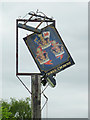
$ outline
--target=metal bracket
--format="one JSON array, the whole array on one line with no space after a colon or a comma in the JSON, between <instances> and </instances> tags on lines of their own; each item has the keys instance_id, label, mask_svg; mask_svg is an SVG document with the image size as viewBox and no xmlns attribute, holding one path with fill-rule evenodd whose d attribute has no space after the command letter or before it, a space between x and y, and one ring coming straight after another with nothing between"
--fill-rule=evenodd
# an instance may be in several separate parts
<instances>
[{"instance_id":1,"label":"metal bracket","mask_svg":"<svg viewBox=\"0 0 90 120\"><path fill-rule=\"evenodd\" d=\"M40 20L36 19L32 20L24 19L16 19L16 75L20 75L23 76L21 75L25 76L38 75L42 75L42 73L26 73L28 72L24 73L20 73L18 70L18 23L21 22L27 22L25 21L32 22L41 22L43 20L38 19ZM46 20L46 19L42 22L53 22L54 26L55 24L55 20L50 19Z\"/></svg>"}]
</instances>

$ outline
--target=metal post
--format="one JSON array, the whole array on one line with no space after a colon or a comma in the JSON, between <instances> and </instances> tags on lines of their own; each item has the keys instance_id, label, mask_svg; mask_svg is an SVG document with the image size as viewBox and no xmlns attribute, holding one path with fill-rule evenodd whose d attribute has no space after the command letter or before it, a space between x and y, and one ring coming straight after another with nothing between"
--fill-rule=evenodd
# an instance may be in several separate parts
<instances>
[{"instance_id":1,"label":"metal post","mask_svg":"<svg viewBox=\"0 0 90 120\"><path fill-rule=\"evenodd\" d=\"M18 20L16 20L16 76L18 73Z\"/></svg>"},{"instance_id":2,"label":"metal post","mask_svg":"<svg viewBox=\"0 0 90 120\"><path fill-rule=\"evenodd\" d=\"M32 98L32 104L31 102L32 106L32 119L35 120L33 119L40 120L41 120L41 86L40 75L31 75L31 86L32 96L31 100Z\"/></svg>"}]
</instances>

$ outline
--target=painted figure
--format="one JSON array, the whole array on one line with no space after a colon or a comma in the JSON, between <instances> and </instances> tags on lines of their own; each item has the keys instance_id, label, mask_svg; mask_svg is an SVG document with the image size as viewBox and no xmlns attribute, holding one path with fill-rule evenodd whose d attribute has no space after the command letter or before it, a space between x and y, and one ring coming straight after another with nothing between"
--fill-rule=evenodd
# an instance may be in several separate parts
<instances>
[{"instance_id":1,"label":"painted figure","mask_svg":"<svg viewBox=\"0 0 90 120\"><path fill-rule=\"evenodd\" d=\"M47 44L47 45L51 45L49 38L50 40L50 32L48 30L47 32L43 32L44 39L46 40Z\"/></svg>"},{"instance_id":2,"label":"painted figure","mask_svg":"<svg viewBox=\"0 0 90 120\"><path fill-rule=\"evenodd\" d=\"M38 47L37 50L36 54L36 58L42 66L42 64L44 64L48 65L52 65L53 63L50 62L53 61L49 59L48 54L45 50L44 52L41 47Z\"/></svg>"},{"instance_id":3,"label":"painted figure","mask_svg":"<svg viewBox=\"0 0 90 120\"><path fill-rule=\"evenodd\" d=\"M42 49L44 49L48 48L51 44L49 40L50 34L50 32L43 32L43 35L41 34L38 35L40 39L38 42L38 45L41 46Z\"/></svg>"},{"instance_id":4,"label":"painted figure","mask_svg":"<svg viewBox=\"0 0 90 120\"><path fill-rule=\"evenodd\" d=\"M49 39L50 39L50 32L48 31L46 32L41 33L43 34L38 34L36 38L34 40L35 43L43 49L45 49L49 47L50 45L51 47L51 43Z\"/></svg>"},{"instance_id":5,"label":"painted figure","mask_svg":"<svg viewBox=\"0 0 90 120\"><path fill-rule=\"evenodd\" d=\"M37 50L36 56L37 55L36 57L40 64L42 64L46 62L48 59L49 61L48 54L46 51L42 51L42 48L38 47Z\"/></svg>"},{"instance_id":6,"label":"painted figure","mask_svg":"<svg viewBox=\"0 0 90 120\"><path fill-rule=\"evenodd\" d=\"M52 48L51 49L51 50L57 58L60 57L62 57L60 56L64 54L64 52L63 45L58 43L57 42L53 40L54 41L51 41Z\"/></svg>"}]
</instances>

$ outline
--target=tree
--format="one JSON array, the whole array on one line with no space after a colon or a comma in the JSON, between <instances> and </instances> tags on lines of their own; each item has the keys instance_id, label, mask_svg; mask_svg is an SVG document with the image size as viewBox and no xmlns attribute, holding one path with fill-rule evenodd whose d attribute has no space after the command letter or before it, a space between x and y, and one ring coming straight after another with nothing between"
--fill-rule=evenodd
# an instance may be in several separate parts
<instances>
[{"instance_id":1,"label":"tree","mask_svg":"<svg viewBox=\"0 0 90 120\"><path fill-rule=\"evenodd\" d=\"M1 107L2 111L2 120L7 120L5 119L10 120L12 115L12 114L7 108ZM13 115L12 120L14 117Z\"/></svg>"},{"instance_id":2,"label":"tree","mask_svg":"<svg viewBox=\"0 0 90 120\"><path fill-rule=\"evenodd\" d=\"M3 100L1 100L0 103L0 117L1 115L0 120L12 120L10 119L15 120L13 115L12 114L9 109L10 107L9 103Z\"/></svg>"},{"instance_id":3,"label":"tree","mask_svg":"<svg viewBox=\"0 0 90 120\"><path fill-rule=\"evenodd\" d=\"M30 120L31 118L31 103L30 98L26 98L25 100L23 99L17 100L14 98L10 98L10 102L9 103L4 101L5 100L0 101L2 106L2 119L0 120L26 120L26 119Z\"/></svg>"}]
</instances>

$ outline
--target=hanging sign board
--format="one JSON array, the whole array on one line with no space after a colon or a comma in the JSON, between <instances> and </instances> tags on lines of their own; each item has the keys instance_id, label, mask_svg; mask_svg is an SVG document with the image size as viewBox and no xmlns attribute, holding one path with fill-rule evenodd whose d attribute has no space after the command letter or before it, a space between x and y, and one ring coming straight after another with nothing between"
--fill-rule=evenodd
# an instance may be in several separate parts
<instances>
[{"instance_id":1,"label":"hanging sign board","mask_svg":"<svg viewBox=\"0 0 90 120\"><path fill-rule=\"evenodd\" d=\"M49 25L44 28L40 30L43 31L40 34L36 33L34 33L24 38L23 38L28 48L38 67L42 74L46 73L48 75L55 73L57 73L69 67L74 64L74 62L64 43L57 30L53 25Z\"/></svg>"}]
</instances>

